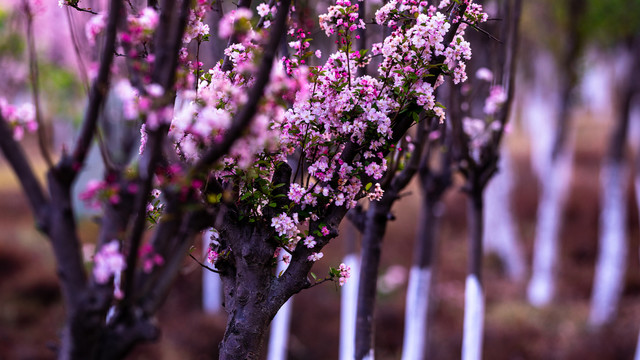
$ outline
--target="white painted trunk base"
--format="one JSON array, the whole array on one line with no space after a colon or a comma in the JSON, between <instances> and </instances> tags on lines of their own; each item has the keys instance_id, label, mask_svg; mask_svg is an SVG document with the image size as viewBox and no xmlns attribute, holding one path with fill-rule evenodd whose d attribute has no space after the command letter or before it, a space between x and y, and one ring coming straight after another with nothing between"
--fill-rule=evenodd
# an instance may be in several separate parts
<instances>
[{"instance_id":1,"label":"white painted trunk base","mask_svg":"<svg viewBox=\"0 0 640 360\"><path fill-rule=\"evenodd\" d=\"M624 163L608 163L603 166L601 174L601 203L599 248L592 293L589 323L593 326L599 327L613 320L617 312L618 303L622 294L626 269L627 248L626 219L626 195L628 171Z\"/></svg>"},{"instance_id":2,"label":"white painted trunk base","mask_svg":"<svg viewBox=\"0 0 640 360\"><path fill-rule=\"evenodd\" d=\"M478 279L475 275L472 274L467 276L465 287L465 297L464 312L463 335L462 360L478 360L482 358L483 327L484 323L484 297L482 287Z\"/></svg>"},{"instance_id":3,"label":"white painted trunk base","mask_svg":"<svg viewBox=\"0 0 640 360\"><path fill-rule=\"evenodd\" d=\"M532 269L532 277L527 289L528 302L537 307L548 305L555 295L555 282L558 253L558 240L564 205L566 201L567 193L571 177L573 157L573 150L571 149L568 154L561 154L554 164L550 166L547 176L541 178L542 194L537 214L538 218L536 228Z\"/></svg>"},{"instance_id":4,"label":"white painted trunk base","mask_svg":"<svg viewBox=\"0 0 640 360\"><path fill-rule=\"evenodd\" d=\"M424 268L413 266L410 271L406 300L404 332L403 345L402 360L423 360L425 357L425 344L428 340L428 313L429 309L432 272L430 267Z\"/></svg>"},{"instance_id":5,"label":"white painted trunk base","mask_svg":"<svg viewBox=\"0 0 640 360\"><path fill-rule=\"evenodd\" d=\"M340 345L339 356L340 360L353 360L355 357L355 338L356 326L358 289L360 269L360 260L358 255L354 253L346 254L343 262L347 265L351 267L351 275L341 289Z\"/></svg>"},{"instance_id":6,"label":"white painted trunk base","mask_svg":"<svg viewBox=\"0 0 640 360\"><path fill-rule=\"evenodd\" d=\"M203 268L202 287L202 303L203 309L206 313L211 314L219 313L222 309L222 283L219 275ZM211 239L212 232L210 230L203 232L202 241L203 254L206 260L206 256Z\"/></svg>"},{"instance_id":7,"label":"white painted trunk base","mask_svg":"<svg viewBox=\"0 0 640 360\"><path fill-rule=\"evenodd\" d=\"M291 319L291 310L293 298L292 296L280 309L272 321L268 349L267 360L283 360L287 359L288 349L289 332ZM281 251L278 261L278 265L276 271L277 275L286 270L289 264L285 264L282 260L282 256L285 252Z\"/></svg>"},{"instance_id":8,"label":"white painted trunk base","mask_svg":"<svg viewBox=\"0 0 640 360\"><path fill-rule=\"evenodd\" d=\"M637 201L638 206L640 206L640 173L636 173L635 177L634 178L634 182L636 198L636 203ZM640 332L639 332L637 345L636 348L636 352L634 358L634 360L640 360ZM639 255L640 257L640 253L639 251Z\"/></svg>"},{"instance_id":9,"label":"white painted trunk base","mask_svg":"<svg viewBox=\"0 0 640 360\"><path fill-rule=\"evenodd\" d=\"M484 193L484 224L483 229L484 248L486 253L495 253L503 263L506 275L513 281L518 282L524 280L526 268L523 252L518 239L515 223L511 209L511 194L513 187L513 171L511 159L509 155L508 147L502 146L501 153L499 171L490 181Z\"/></svg>"}]
</instances>

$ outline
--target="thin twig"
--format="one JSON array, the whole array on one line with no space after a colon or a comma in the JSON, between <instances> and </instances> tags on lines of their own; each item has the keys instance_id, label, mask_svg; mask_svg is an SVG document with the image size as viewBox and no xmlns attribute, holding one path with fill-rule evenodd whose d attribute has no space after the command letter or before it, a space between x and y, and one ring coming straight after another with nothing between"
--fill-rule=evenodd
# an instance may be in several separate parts
<instances>
[{"instance_id":1,"label":"thin twig","mask_svg":"<svg viewBox=\"0 0 640 360\"><path fill-rule=\"evenodd\" d=\"M91 89L88 107L83 122L80 134L73 152L71 165L74 177L82 166L87 155L91 143L95 134L98 118L108 91L111 69L111 65L113 61L115 49L115 42L118 19L122 16L123 8L123 4L121 0L111 0L110 8L103 50L99 71Z\"/></svg>"},{"instance_id":2,"label":"thin twig","mask_svg":"<svg viewBox=\"0 0 640 360\"><path fill-rule=\"evenodd\" d=\"M75 28L74 24L73 26L72 14L68 7L66 10L67 22L70 34L71 34L73 47L80 70L80 74L85 90L88 95L90 88L89 81L86 68L79 49L79 45L77 35Z\"/></svg>"},{"instance_id":3,"label":"thin twig","mask_svg":"<svg viewBox=\"0 0 640 360\"><path fill-rule=\"evenodd\" d=\"M190 253L188 255L197 263L202 267L212 272L220 274L221 272L208 266L201 262Z\"/></svg>"},{"instance_id":4,"label":"thin twig","mask_svg":"<svg viewBox=\"0 0 640 360\"><path fill-rule=\"evenodd\" d=\"M86 12L91 14L96 15L99 13L95 12L89 8L82 8L77 5L69 4L71 3L66 2L65 5L69 7L73 8L81 12Z\"/></svg>"},{"instance_id":5,"label":"thin twig","mask_svg":"<svg viewBox=\"0 0 640 360\"><path fill-rule=\"evenodd\" d=\"M29 64L30 78L32 85L32 93L35 110L35 119L38 125L37 131L39 148L42 156L50 169L54 166L46 145L46 139L45 128L42 119L41 109L39 95L38 68L35 44L35 40L33 32L33 14L27 0L23 0L23 5L27 21L27 38L28 44Z\"/></svg>"},{"instance_id":6,"label":"thin twig","mask_svg":"<svg viewBox=\"0 0 640 360\"><path fill-rule=\"evenodd\" d=\"M46 208L48 201L41 186L32 169L22 147L13 139L13 135L1 113L0 114L0 148L18 178L32 209L38 228L46 233Z\"/></svg>"}]
</instances>

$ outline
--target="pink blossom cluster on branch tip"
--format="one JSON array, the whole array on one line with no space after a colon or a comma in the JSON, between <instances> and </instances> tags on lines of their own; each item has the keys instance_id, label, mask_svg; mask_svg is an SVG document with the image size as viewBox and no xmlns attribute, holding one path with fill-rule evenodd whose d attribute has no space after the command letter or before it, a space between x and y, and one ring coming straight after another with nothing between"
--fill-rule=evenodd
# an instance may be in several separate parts
<instances>
[{"instance_id":1,"label":"pink blossom cluster on branch tip","mask_svg":"<svg viewBox=\"0 0 640 360\"><path fill-rule=\"evenodd\" d=\"M351 267L346 265L342 262L338 268L339 273L338 280L339 285L342 286L346 283L347 279L351 277Z\"/></svg>"},{"instance_id":2,"label":"pink blossom cluster on branch tip","mask_svg":"<svg viewBox=\"0 0 640 360\"><path fill-rule=\"evenodd\" d=\"M18 106L13 105L7 102L5 98L0 97L0 112L4 120L10 127L13 131L13 137L16 141L20 141L24 136L25 132L35 132L38 128L38 124L35 118L35 109L32 103L25 103Z\"/></svg>"},{"instance_id":3,"label":"pink blossom cluster on branch tip","mask_svg":"<svg viewBox=\"0 0 640 360\"><path fill-rule=\"evenodd\" d=\"M121 298L123 294L119 286L120 275L126 266L124 256L119 252L120 245L118 240L115 240L103 245L100 249L94 256L94 262L93 273L95 280L98 284L106 284L113 276L115 285L114 294L117 298Z\"/></svg>"}]
</instances>

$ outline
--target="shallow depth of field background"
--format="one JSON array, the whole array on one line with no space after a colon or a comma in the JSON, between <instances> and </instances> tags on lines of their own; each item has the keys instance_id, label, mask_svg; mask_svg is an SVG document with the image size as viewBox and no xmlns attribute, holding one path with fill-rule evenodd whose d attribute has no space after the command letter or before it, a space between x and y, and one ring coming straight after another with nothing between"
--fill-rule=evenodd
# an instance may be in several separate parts
<instances>
[{"instance_id":1,"label":"shallow depth of field background","mask_svg":"<svg viewBox=\"0 0 640 360\"><path fill-rule=\"evenodd\" d=\"M525 105L538 76L532 54L544 53L552 55L562 47L562 40L543 42L553 38L548 32L538 37L542 22L536 16L554 16L551 1L525 6L523 53L529 59L515 87L518 93L510 132L505 139L513 162L514 187L511 200L519 242L527 262L525 281L519 283L508 280L498 257L488 253L485 259L486 310L484 344L484 359L632 359L640 327L640 270L638 254L640 236L633 181L635 151L628 147L629 174L627 231L629 251L623 296L615 322L599 331L594 331L587 325L598 238L600 169L616 114L615 93L607 94L615 85L615 77L604 75L581 83L579 91L606 100L596 106L585 97L578 101L572 115L574 152L573 172L567 203L561 220L557 299L547 308L534 308L528 304L525 297L535 233L536 212L540 187L532 171L530 137L524 124L533 111ZM50 359L64 318L52 252L47 240L36 231L26 200L4 159L0 156L0 359ZM466 234L466 196L458 190L462 180L457 178L456 185L447 193L439 236L435 288L435 312L432 336L432 359L460 358L467 249ZM225 323L225 315L204 315L201 309L201 267L186 258L183 269L158 318L162 331L160 342L142 346L131 355L129 359L215 359ZM420 190L414 183L394 209L396 220L390 223L384 242L381 274L387 281L387 291L379 293L376 316L376 350L378 359L398 359L401 353L406 282L412 257ZM294 296L289 359L336 359L338 355L340 290L330 282ZM68 47L53 49L51 35L45 34L39 41L44 60L42 74L53 83L44 89L52 93L46 106L56 115L48 120L73 119L82 111L82 103L73 98L59 100L63 93L82 94L75 73L75 63ZM618 67L600 48L590 47L579 64L584 80L591 72ZM324 250L325 256L315 267L317 274L324 274L327 268L340 263L345 249L344 241L338 237ZM11 64L19 69L19 56L14 64L6 61L7 53L17 49L0 46L0 97L13 81L19 82L19 73L5 74ZM17 28L7 10L13 2L1 0L0 44L5 44L7 31ZM79 218L82 239L89 245L99 230L93 217ZM45 169L33 138L27 138L24 143L35 167L42 173ZM55 28L51 15L59 10L54 4L44 9L42 31ZM636 117L630 128L630 144L640 137L640 118ZM59 130L73 127L68 123L50 126ZM616 45L608 45L609 54L618 54ZM562 71L550 65L549 73ZM542 117L532 123L554 120Z\"/></svg>"}]
</instances>

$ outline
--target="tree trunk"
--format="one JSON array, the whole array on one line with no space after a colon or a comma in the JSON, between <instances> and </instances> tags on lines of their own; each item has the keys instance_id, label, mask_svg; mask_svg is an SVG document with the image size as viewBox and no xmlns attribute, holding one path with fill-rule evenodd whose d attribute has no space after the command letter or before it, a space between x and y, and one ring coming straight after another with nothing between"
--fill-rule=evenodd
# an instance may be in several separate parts
<instances>
[{"instance_id":1,"label":"tree trunk","mask_svg":"<svg viewBox=\"0 0 640 360\"><path fill-rule=\"evenodd\" d=\"M626 221L626 194L628 173L626 165L619 161L612 161L604 164L602 169L601 178L602 191L601 196L600 234L598 256L595 272L591 301L591 306L589 318L589 322L592 326L599 327L613 320L615 316L624 285L624 278L626 271L627 256Z\"/></svg>"},{"instance_id":2,"label":"tree trunk","mask_svg":"<svg viewBox=\"0 0 640 360\"><path fill-rule=\"evenodd\" d=\"M357 232L355 226L346 221L347 230L345 236L345 241L348 245L347 252L343 262L351 268L351 276L342 287L341 292L340 344L340 360L353 360L355 357L355 343L357 302L360 268L360 260L355 247Z\"/></svg>"},{"instance_id":3,"label":"tree trunk","mask_svg":"<svg viewBox=\"0 0 640 360\"><path fill-rule=\"evenodd\" d=\"M211 314L218 314L222 308L222 284L219 275L215 273L203 268L202 281L202 303L204 312ZM208 230L203 233L202 238L203 254L205 258L207 254L211 240L212 230Z\"/></svg>"},{"instance_id":4,"label":"tree trunk","mask_svg":"<svg viewBox=\"0 0 640 360\"><path fill-rule=\"evenodd\" d=\"M431 298L430 294L436 241L437 226L439 219L439 208L443 206L438 197L432 199L425 193L422 198L422 206L419 218L418 230L416 237L414 260L410 273L406 298L405 321L402 360L423 360L428 353L429 343L429 315Z\"/></svg>"},{"instance_id":5,"label":"tree trunk","mask_svg":"<svg viewBox=\"0 0 640 360\"><path fill-rule=\"evenodd\" d=\"M267 360L286 360L288 353L288 345L293 297L292 297L282 306L272 321L268 349ZM276 276L279 276L286 270L287 266L282 260L283 252L282 250L278 258L278 263L276 271Z\"/></svg>"},{"instance_id":6,"label":"tree trunk","mask_svg":"<svg viewBox=\"0 0 640 360\"><path fill-rule=\"evenodd\" d=\"M358 291L358 301L355 344L356 348L356 360L370 359L374 359L374 312L382 241L385 232L391 205L395 196L388 191L384 195L380 201L374 201L370 203L366 216L366 225L362 243L362 257L361 272Z\"/></svg>"},{"instance_id":7,"label":"tree trunk","mask_svg":"<svg viewBox=\"0 0 640 360\"><path fill-rule=\"evenodd\" d=\"M469 216L469 239L470 239L468 256L469 272L466 280L465 293L465 302L463 332L462 360L468 360L481 359L482 355L483 328L484 316L484 298L481 280L482 280L482 264L483 208L482 191L475 189L470 192L468 212Z\"/></svg>"},{"instance_id":8,"label":"tree trunk","mask_svg":"<svg viewBox=\"0 0 640 360\"><path fill-rule=\"evenodd\" d=\"M220 345L220 360L236 360L259 359L268 327L270 322L282 304L274 304L270 302L269 295L274 277L271 265L275 246L269 244L269 235L259 225L249 226L245 224L237 224L228 231L221 230L221 239L227 236L232 237L229 241L232 245L229 261L233 262L232 267L222 263L220 268L223 281L225 297L225 309L228 314L227 326L224 337Z\"/></svg>"},{"instance_id":9,"label":"tree trunk","mask_svg":"<svg viewBox=\"0 0 640 360\"><path fill-rule=\"evenodd\" d=\"M571 175L573 154L571 149L553 163L549 163L550 167L546 177L541 179L542 191L541 200L538 206L536 230L532 269L532 277L527 289L527 296L530 303L535 306L545 306L553 299L555 292L556 271L559 248L558 240L564 206Z\"/></svg>"},{"instance_id":10,"label":"tree trunk","mask_svg":"<svg viewBox=\"0 0 640 360\"><path fill-rule=\"evenodd\" d=\"M512 281L519 282L523 280L525 275L525 262L523 252L519 243L515 223L511 209L511 194L513 186L513 175L512 164L507 147L502 147L500 161L500 170L489 183L484 193L485 207L484 237L485 243L485 251L497 254L503 264L505 273Z\"/></svg>"},{"instance_id":11,"label":"tree trunk","mask_svg":"<svg viewBox=\"0 0 640 360\"><path fill-rule=\"evenodd\" d=\"M598 257L592 295L592 303L589 321L592 326L599 327L614 320L624 286L628 250L626 229L627 225L627 207L626 198L628 174L628 168L625 162L625 153L634 94L638 89L637 83L640 79L640 36L635 41L635 46L631 46L632 63L622 83L619 96L622 100L619 104L618 120L611 136L607 155L601 172L602 195L601 200L602 204L600 222L601 228Z\"/></svg>"}]
</instances>

